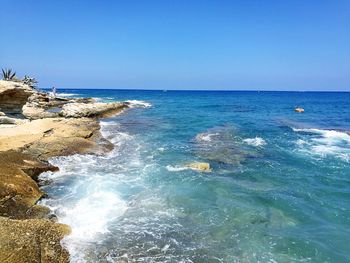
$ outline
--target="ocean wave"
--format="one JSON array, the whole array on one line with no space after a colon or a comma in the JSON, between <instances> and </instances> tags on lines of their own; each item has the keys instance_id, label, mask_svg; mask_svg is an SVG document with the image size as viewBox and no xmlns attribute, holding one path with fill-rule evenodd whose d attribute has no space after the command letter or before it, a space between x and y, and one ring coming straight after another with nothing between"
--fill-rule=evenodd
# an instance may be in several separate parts
<instances>
[{"instance_id":1,"label":"ocean wave","mask_svg":"<svg viewBox=\"0 0 350 263\"><path fill-rule=\"evenodd\" d=\"M61 97L66 97L79 96L79 94L73 93L56 93L56 96Z\"/></svg>"},{"instance_id":2,"label":"ocean wave","mask_svg":"<svg viewBox=\"0 0 350 263\"><path fill-rule=\"evenodd\" d=\"M141 100L126 100L126 101L130 106L131 108L135 107L139 107L148 108L152 107L152 104L149 103Z\"/></svg>"},{"instance_id":3,"label":"ocean wave","mask_svg":"<svg viewBox=\"0 0 350 263\"><path fill-rule=\"evenodd\" d=\"M350 135L349 133L335 130L326 130L313 128L305 129L291 128L296 132L301 132L314 134L318 134L324 137L324 138L328 138L334 140L341 140L350 143Z\"/></svg>"},{"instance_id":4,"label":"ocean wave","mask_svg":"<svg viewBox=\"0 0 350 263\"><path fill-rule=\"evenodd\" d=\"M350 159L350 135L346 132L341 131L311 128L306 129L292 128L295 132L303 134L308 134L308 138L298 139L296 143L302 151L307 152L310 154L319 156L321 157L334 156L349 163Z\"/></svg>"},{"instance_id":5,"label":"ocean wave","mask_svg":"<svg viewBox=\"0 0 350 263\"><path fill-rule=\"evenodd\" d=\"M266 145L266 141L262 138L260 137L257 137L253 138L248 138L243 140L243 142L244 142L250 145L258 147L261 146Z\"/></svg>"}]
</instances>

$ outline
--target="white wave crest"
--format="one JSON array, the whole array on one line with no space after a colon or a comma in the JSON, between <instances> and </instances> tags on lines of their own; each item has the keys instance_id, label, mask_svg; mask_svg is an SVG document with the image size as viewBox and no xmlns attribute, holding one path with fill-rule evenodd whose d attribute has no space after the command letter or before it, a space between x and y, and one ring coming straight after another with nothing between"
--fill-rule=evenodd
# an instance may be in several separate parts
<instances>
[{"instance_id":1,"label":"white wave crest","mask_svg":"<svg viewBox=\"0 0 350 263\"><path fill-rule=\"evenodd\" d=\"M188 170L189 168L190 167L182 166L175 166L167 165L166 168L168 171L174 172Z\"/></svg>"},{"instance_id":2,"label":"white wave crest","mask_svg":"<svg viewBox=\"0 0 350 263\"><path fill-rule=\"evenodd\" d=\"M328 138L334 140L342 140L347 142L350 143L350 134L345 132L333 130L325 130L312 128L308 129L303 129L291 128L296 132L302 132L309 133L318 134L324 137L324 138Z\"/></svg>"},{"instance_id":3,"label":"white wave crest","mask_svg":"<svg viewBox=\"0 0 350 263\"><path fill-rule=\"evenodd\" d=\"M128 103L131 108L138 107L148 108L152 107L152 104L149 103L141 100L127 100L126 102Z\"/></svg>"},{"instance_id":4,"label":"white wave crest","mask_svg":"<svg viewBox=\"0 0 350 263\"><path fill-rule=\"evenodd\" d=\"M308 129L304 129L292 128L295 132L305 133L309 134L310 138L297 139L296 144L300 146L302 151L306 151L311 154L321 156L321 157L334 156L348 162L350 161L350 135L345 132L333 130L325 130L313 128Z\"/></svg>"},{"instance_id":5,"label":"white wave crest","mask_svg":"<svg viewBox=\"0 0 350 263\"><path fill-rule=\"evenodd\" d=\"M68 97L77 96L80 94L72 93L57 93L56 96L59 97Z\"/></svg>"},{"instance_id":6,"label":"white wave crest","mask_svg":"<svg viewBox=\"0 0 350 263\"><path fill-rule=\"evenodd\" d=\"M266 141L260 137L256 137L254 138L248 138L243 140L243 142L244 142L250 145L258 147L261 146L266 145Z\"/></svg>"}]
</instances>

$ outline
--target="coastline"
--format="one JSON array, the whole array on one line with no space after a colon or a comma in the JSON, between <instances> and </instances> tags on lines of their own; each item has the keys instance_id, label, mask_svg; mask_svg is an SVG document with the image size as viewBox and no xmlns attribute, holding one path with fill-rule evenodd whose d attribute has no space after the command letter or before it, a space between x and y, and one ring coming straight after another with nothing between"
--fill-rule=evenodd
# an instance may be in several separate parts
<instances>
[{"instance_id":1,"label":"coastline","mask_svg":"<svg viewBox=\"0 0 350 263\"><path fill-rule=\"evenodd\" d=\"M62 98L49 99L48 94L35 91L20 83L0 81L0 106L1 110L5 109L2 119L12 123L6 123L5 127L0 127L0 187L0 262L69 262L69 253L60 244L61 239L71 231L68 225L57 223L57 219L50 209L36 203L46 195L38 185L38 176L44 171L58 171L59 167L51 165L48 161L49 157L77 154L103 154L113 149L113 145L101 135L99 118L120 114L128 105L124 103L96 103L90 99L66 99ZM48 108L61 107L60 115L49 111Z\"/></svg>"}]
</instances>

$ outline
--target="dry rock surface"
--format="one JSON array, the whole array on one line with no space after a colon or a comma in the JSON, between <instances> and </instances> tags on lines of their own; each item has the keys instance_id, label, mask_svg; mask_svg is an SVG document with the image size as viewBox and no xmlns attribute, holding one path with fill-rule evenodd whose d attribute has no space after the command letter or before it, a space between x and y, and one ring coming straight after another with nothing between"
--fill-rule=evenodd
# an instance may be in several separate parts
<instances>
[{"instance_id":1,"label":"dry rock surface","mask_svg":"<svg viewBox=\"0 0 350 263\"><path fill-rule=\"evenodd\" d=\"M71 231L69 226L56 223L55 217L49 209L37 204L38 200L44 196L37 184L38 175L45 171L56 171L60 168L51 165L47 162L48 158L55 156L70 155L76 153L101 154L112 149L113 145L102 137L99 131L100 127L97 117L104 117L117 114L129 106L124 103L97 103L92 99L72 99L53 97L46 93L37 91L20 82L8 81L0 81L0 220L0 262L12 263L37 262L69 262L69 254L60 244L60 240Z\"/></svg>"}]
</instances>

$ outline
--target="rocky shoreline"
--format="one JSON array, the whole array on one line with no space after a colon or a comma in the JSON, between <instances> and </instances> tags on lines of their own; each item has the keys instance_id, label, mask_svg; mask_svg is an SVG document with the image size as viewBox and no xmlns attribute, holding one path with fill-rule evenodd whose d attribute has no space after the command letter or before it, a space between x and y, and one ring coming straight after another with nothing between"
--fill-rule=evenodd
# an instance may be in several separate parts
<instances>
[{"instance_id":1,"label":"rocky shoreline","mask_svg":"<svg viewBox=\"0 0 350 263\"><path fill-rule=\"evenodd\" d=\"M56 216L46 207L36 204L45 194L38 186L37 181L39 174L46 171L56 171L60 168L48 164L48 158L79 153L84 154L102 154L113 149L113 145L101 136L99 118L118 114L128 107L128 103L98 103L91 99L71 99L55 97L35 89L21 82L0 80L0 87L0 225L0 262L14 263L29 262L69 262L69 253L61 246L60 241L65 235L70 233L70 226L57 223Z\"/></svg>"}]
</instances>

